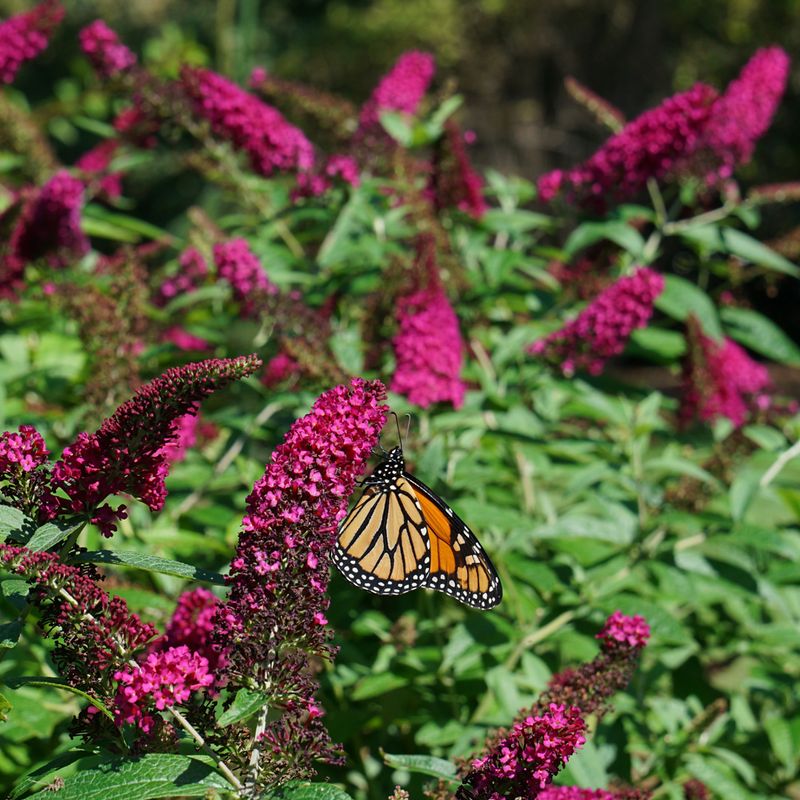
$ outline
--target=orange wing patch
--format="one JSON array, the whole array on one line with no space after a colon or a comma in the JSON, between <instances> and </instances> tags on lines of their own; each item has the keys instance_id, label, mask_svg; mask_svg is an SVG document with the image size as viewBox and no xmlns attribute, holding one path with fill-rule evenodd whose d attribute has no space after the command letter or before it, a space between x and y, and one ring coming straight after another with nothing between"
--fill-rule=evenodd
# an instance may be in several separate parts
<instances>
[{"instance_id":1,"label":"orange wing patch","mask_svg":"<svg viewBox=\"0 0 800 800\"><path fill-rule=\"evenodd\" d=\"M424 519L431 537L431 573L442 571L451 574L456 570L456 564L455 554L451 543L451 523L435 504L420 492L415 492L418 501L422 509Z\"/></svg>"}]
</instances>

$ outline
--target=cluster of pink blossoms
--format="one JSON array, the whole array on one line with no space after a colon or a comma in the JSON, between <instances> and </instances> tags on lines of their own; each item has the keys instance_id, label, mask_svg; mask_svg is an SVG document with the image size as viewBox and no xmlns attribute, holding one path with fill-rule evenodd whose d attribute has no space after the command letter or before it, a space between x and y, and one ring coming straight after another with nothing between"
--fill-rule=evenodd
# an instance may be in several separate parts
<instances>
[{"instance_id":1,"label":"cluster of pink blossoms","mask_svg":"<svg viewBox=\"0 0 800 800\"><path fill-rule=\"evenodd\" d=\"M780 47L771 47L758 50L715 104L705 137L705 146L719 163L715 171L720 178L729 178L737 165L746 163L750 160L757 140L761 138L768 129L786 88L790 63L788 55Z\"/></svg>"},{"instance_id":2,"label":"cluster of pink blossoms","mask_svg":"<svg viewBox=\"0 0 800 800\"><path fill-rule=\"evenodd\" d=\"M218 74L206 69L185 67L182 73L182 85L194 104L196 112L209 122L214 133L230 142L237 149L247 153L252 167L259 175L270 176L276 171L308 171L313 167L315 158L313 146L301 131L290 123L274 108L267 105L235 84Z\"/></svg>"},{"instance_id":3,"label":"cluster of pink blossoms","mask_svg":"<svg viewBox=\"0 0 800 800\"><path fill-rule=\"evenodd\" d=\"M388 410L382 402L386 391L381 383L355 379L321 394L308 414L294 422L281 445L277 446L262 478L253 487L228 580L230 590L215 619L214 644L227 660L222 676L231 690L243 686L269 688L271 709L282 709L282 716L270 724L264 734L265 770L277 759L283 776L304 777L313 774L312 757L336 758L321 719L322 712L314 698L316 684L309 668L310 655L331 655L326 614L330 559L339 521L346 515L347 502L381 432Z\"/></svg>"},{"instance_id":4,"label":"cluster of pink blossoms","mask_svg":"<svg viewBox=\"0 0 800 800\"><path fill-rule=\"evenodd\" d=\"M204 281L208 274L208 268L205 258L195 247L189 247L179 256L179 272L163 281L154 300L156 305L163 306L175 298L195 291Z\"/></svg>"},{"instance_id":5,"label":"cluster of pink blossoms","mask_svg":"<svg viewBox=\"0 0 800 800\"><path fill-rule=\"evenodd\" d=\"M212 647L212 635L214 628L214 619L219 603L215 595L207 589L200 587L184 593L178 599L175 610L165 632L164 643L166 647L185 645L192 651L201 654L208 662L210 671L216 674L220 666L220 653Z\"/></svg>"},{"instance_id":6,"label":"cluster of pink blossoms","mask_svg":"<svg viewBox=\"0 0 800 800\"><path fill-rule=\"evenodd\" d=\"M539 791L549 784L552 779L577 749L585 743L585 723L579 710L575 707L567 708L563 705L551 704L546 712L539 716L529 716L515 724L508 735L489 753L473 761L471 770L464 780L479 797L503 800L521 797L536 797Z\"/></svg>"},{"instance_id":7,"label":"cluster of pink blossoms","mask_svg":"<svg viewBox=\"0 0 800 800\"><path fill-rule=\"evenodd\" d=\"M650 627L645 618L639 615L627 616L618 610L608 617L601 631L595 637L602 641L606 650L619 646L626 648L641 649L645 647L650 637Z\"/></svg>"},{"instance_id":8,"label":"cluster of pink blossoms","mask_svg":"<svg viewBox=\"0 0 800 800\"><path fill-rule=\"evenodd\" d=\"M770 397L767 391L771 382L767 368L750 358L738 344L727 338L719 342L705 335L696 320L690 318L688 327L689 353L684 362L683 377L683 389L680 412L681 421L685 424L696 418L707 422L725 416L737 427L743 425L748 415L754 407L770 407Z\"/></svg>"},{"instance_id":9,"label":"cluster of pink blossoms","mask_svg":"<svg viewBox=\"0 0 800 800\"><path fill-rule=\"evenodd\" d=\"M609 199L621 200L631 197L644 188L649 178L661 178L673 171L701 146L717 93L711 86L698 84L689 90L669 98L656 108L646 111L613 136L585 162L566 171L556 170L541 177L537 183L541 200L550 201L557 193L565 192L568 200L579 205L601 209Z\"/></svg>"},{"instance_id":10,"label":"cluster of pink blossoms","mask_svg":"<svg viewBox=\"0 0 800 800\"><path fill-rule=\"evenodd\" d=\"M21 425L18 432L5 432L0 435L0 475L6 473L31 472L46 462L49 454L43 438L33 426L27 425Z\"/></svg>"},{"instance_id":11,"label":"cluster of pink blossoms","mask_svg":"<svg viewBox=\"0 0 800 800\"><path fill-rule=\"evenodd\" d=\"M335 154L328 158L320 170L315 172L304 172L297 175L297 186L294 197L315 197L320 196L332 188L337 181L356 187L360 186L360 177L358 163L352 156Z\"/></svg>"},{"instance_id":12,"label":"cluster of pink blossoms","mask_svg":"<svg viewBox=\"0 0 800 800\"><path fill-rule=\"evenodd\" d=\"M360 112L359 123L361 130L372 129L380 126L379 118L382 111L392 111L415 114L429 86L435 71L435 61L433 56L428 53L417 51L408 51L400 56L391 70L382 79Z\"/></svg>"},{"instance_id":13,"label":"cluster of pink blossoms","mask_svg":"<svg viewBox=\"0 0 800 800\"><path fill-rule=\"evenodd\" d=\"M428 407L437 402L448 402L458 409L462 405L466 387L460 376L464 358L464 346L457 316L441 286L437 285L401 298L398 303L397 314L399 329L392 341L396 359L396 365L390 389L405 396L413 403L422 407Z\"/></svg>"},{"instance_id":14,"label":"cluster of pink blossoms","mask_svg":"<svg viewBox=\"0 0 800 800\"><path fill-rule=\"evenodd\" d=\"M231 285L234 298L243 305L246 314L252 310L251 296L255 293L271 295L278 295L278 289L269 279L258 257L253 253L245 239L237 238L214 245L213 256L219 277Z\"/></svg>"},{"instance_id":15,"label":"cluster of pink blossoms","mask_svg":"<svg viewBox=\"0 0 800 800\"><path fill-rule=\"evenodd\" d=\"M115 721L118 725L135 724L145 733L150 733L155 723L155 717L149 712L153 708L160 711L172 706L186 703L193 693L211 687L215 677L209 672L207 659L201 655L192 651L184 645L150 653L139 667L128 666L115 672L113 678L121 684L114 704Z\"/></svg>"},{"instance_id":16,"label":"cluster of pink blossoms","mask_svg":"<svg viewBox=\"0 0 800 800\"><path fill-rule=\"evenodd\" d=\"M586 161L566 171L556 170L542 176L538 182L540 197L547 202L563 191L567 200L578 205L602 210L609 198L618 201L630 198L643 189L649 178L657 179L684 171L693 173L715 183L730 176L737 165L745 163L750 159L756 142L768 130L786 86L790 59L780 47L770 47L758 50L721 96L713 88L703 84L669 98L656 108L646 111L610 138Z\"/></svg>"},{"instance_id":17,"label":"cluster of pink blossoms","mask_svg":"<svg viewBox=\"0 0 800 800\"><path fill-rule=\"evenodd\" d=\"M54 175L36 194L25 208L12 234L10 246L12 257L22 262L28 262L47 256L54 266L64 266L71 260L87 253L90 247L89 240L81 229L81 213L84 202L84 187L82 182L62 169Z\"/></svg>"},{"instance_id":18,"label":"cluster of pink blossoms","mask_svg":"<svg viewBox=\"0 0 800 800\"><path fill-rule=\"evenodd\" d=\"M121 43L116 33L103 21L98 19L80 31L79 38L82 51L88 58L99 75L104 78L114 77L128 71L136 65L138 59L125 45Z\"/></svg>"},{"instance_id":19,"label":"cluster of pink blossoms","mask_svg":"<svg viewBox=\"0 0 800 800\"><path fill-rule=\"evenodd\" d=\"M39 55L47 46L53 31L61 21L64 15L64 10L56 0L46 0L29 11L12 17L0 24L0 82L12 83L21 65Z\"/></svg>"},{"instance_id":20,"label":"cluster of pink blossoms","mask_svg":"<svg viewBox=\"0 0 800 800\"><path fill-rule=\"evenodd\" d=\"M645 327L653 312L653 304L664 288L664 280L661 275L646 267L639 267L634 274L622 278L601 292L577 317L562 328L535 342L528 347L528 351L560 366L565 375L572 375L578 369L586 369L591 375L601 374L607 360L621 353L633 330Z\"/></svg>"},{"instance_id":21,"label":"cluster of pink blossoms","mask_svg":"<svg viewBox=\"0 0 800 800\"><path fill-rule=\"evenodd\" d=\"M272 358L267 364L262 374L261 379L262 384L270 388L282 383L292 376L300 373L300 365L294 358L287 353L281 352Z\"/></svg>"},{"instance_id":22,"label":"cluster of pink blossoms","mask_svg":"<svg viewBox=\"0 0 800 800\"><path fill-rule=\"evenodd\" d=\"M649 800L651 793L646 790L627 788L610 791L603 789L589 789L572 786L550 786L537 795L537 800Z\"/></svg>"},{"instance_id":23,"label":"cluster of pink blossoms","mask_svg":"<svg viewBox=\"0 0 800 800\"><path fill-rule=\"evenodd\" d=\"M196 408L195 410L178 418L174 424L173 433L174 439L162 450L165 460L169 465L184 461L187 451L196 445L197 438L197 430L199 422Z\"/></svg>"},{"instance_id":24,"label":"cluster of pink blossoms","mask_svg":"<svg viewBox=\"0 0 800 800\"><path fill-rule=\"evenodd\" d=\"M81 433L71 445L65 448L60 459L53 467L53 485L67 496L60 499L64 512L89 512L104 536L112 536L117 520L125 518L125 506L113 510L102 502L110 495L125 493L139 499L154 511L162 508L166 495L165 479L170 469L164 447L175 437L175 426L179 418L195 410L199 401L236 380L251 374L261 363L255 356L230 359L213 359L170 369L140 389L134 397L125 403L92 434Z\"/></svg>"}]
</instances>

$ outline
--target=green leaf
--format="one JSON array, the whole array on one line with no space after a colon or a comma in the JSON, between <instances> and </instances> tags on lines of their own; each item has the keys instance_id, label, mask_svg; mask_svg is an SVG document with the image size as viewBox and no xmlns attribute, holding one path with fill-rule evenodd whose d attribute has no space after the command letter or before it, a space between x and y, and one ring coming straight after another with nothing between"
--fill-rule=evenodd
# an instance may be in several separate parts
<instances>
[{"instance_id":1,"label":"green leaf","mask_svg":"<svg viewBox=\"0 0 800 800\"><path fill-rule=\"evenodd\" d=\"M448 780L456 780L457 769L456 765L444 759L423 755L402 755L382 753L385 764L392 767L408 770L410 772Z\"/></svg>"},{"instance_id":2,"label":"green leaf","mask_svg":"<svg viewBox=\"0 0 800 800\"><path fill-rule=\"evenodd\" d=\"M720 234L725 246L726 251L745 260L768 269L795 277L800 277L800 268L784 257L753 237L739 230L732 228L720 229Z\"/></svg>"},{"instance_id":3,"label":"green leaf","mask_svg":"<svg viewBox=\"0 0 800 800\"><path fill-rule=\"evenodd\" d=\"M83 691L62 682L58 678L34 677L18 677L5 680L8 686L15 689L25 686L31 686L43 688L50 688L59 689L83 698L100 711L112 721L114 718L112 712L100 701Z\"/></svg>"},{"instance_id":4,"label":"green leaf","mask_svg":"<svg viewBox=\"0 0 800 800\"><path fill-rule=\"evenodd\" d=\"M425 122L425 126L430 137L435 138L441 134L444 124L463 104L463 96L455 94L449 97L435 110Z\"/></svg>"},{"instance_id":5,"label":"green leaf","mask_svg":"<svg viewBox=\"0 0 800 800\"><path fill-rule=\"evenodd\" d=\"M35 552L42 552L48 550L56 544L67 538L86 524L86 518L58 519L38 527L26 544L27 548Z\"/></svg>"},{"instance_id":6,"label":"green leaf","mask_svg":"<svg viewBox=\"0 0 800 800\"><path fill-rule=\"evenodd\" d=\"M412 140L413 130L406 114L394 111L386 110L380 113L379 117L381 125L389 135L399 143L405 147L410 147Z\"/></svg>"},{"instance_id":7,"label":"green leaf","mask_svg":"<svg viewBox=\"0 0 800 800\"><path fill-rule=\"evenodd\" d=\"M4 695L0 694L0 722L5 722L8 718L9 711L12 709L12 705Z\"/></svg>"},{"instance_id":8,"label":"green leaf","mask_svg":"<svg viewBox=\"0 0 800 800\"><path fill-rule=\"evenodd\" d=\"M759 489L759 475L751 469L743 469L737 474L732 483L729 492L729 499L732 518L737 521L742 520Z\"/></svg>"},{"instance_id":9,"label":"green leaf","mask_svg":"<svg viewBox=\"0 0 800 800\"><path fill-rule=\"evenodd\" d=\"M608 782L608 775L603 754L592 741L587 741L577 753L571 757L565 769L565 779L578 786L586 788L591 787L605 786Z\"/></svg>"},{"instance_id":10,"label":"green leaf","mask_svg":"<svg viewBox=\"0 0 800 800\"><path fill-rule=\"evenodd\" d=\"M366 676L357 683L351 695L352 700L362 700L383 695L408 684L408 679L402 676L386 672Z\"/></svg>"},{"instance_id":11,"label":"green leaf","mask_svg":"<svg viewBox=\"0 0 800 800\"><path fill-rule=\"evenodd\" d=\"M690 313L695 315L706 333L716 339L721 339L722 331L715 305L706 293L689 281L674 275L665 275L665 289L655 302L656 308L672 318L681 321L685 321Z\"/></svg>"},{"instance_id":12,"label":"green leaf","mask_svg":"<svg viewBox=\"0 0 800 800\"><path fill-rule=\"evenodd\" d=\"M781 329L765 316L751 309L732 307L723 307L720 312L727 333L735 340L756 352L776 361L795 366L800 366L800 348Z\"/></svg>"},{"instance_id":13,"label":"green leaf","mask_svg":"<svg viewBox=\"0 0 800 800\"><path fill-rule=\"evenodd\" d=\"M59 754L40 766L36 765L31 769L18 778L13 789L9 795L8 800L17 800L36 788L41 788L51 784L54 772L82 759L91 758L98 759L89 750L71 749Z\"/></svg>"},{"instance_id":14,"label":"green leaf","mask_svg":"<svg viewBox=\"0 0 800 800\"><path fill-rule=\"evenodd\" d=\"M713 788L715 795L726 800L755 800L754 796L732 776L729 770L714 759L704 757L693 754L687 757L687 767L692 776Z\"/></svg>"},{"instance_id":15,"label":"green leaf","mask_svg":"<svg viewBox=\"0 0 800 800\"><path fill-rule=\"evenodd\" d=\"M232 789L230 784L209 765L195 758L171 754L150 754L137 758L119 758L107 759L90 769L78 772L63 778L63 786L55 796L52 791L45 789L30 796L29 800L52 800L56 796L61 800L150 800L154 798L189 797L203 797L213 790L223 791Z\"/></svg>"},{"instance_id":16,"label":"green leaf","mask_svg":"<svg viewBox=\"0 0 800 800\"><path fill-rule=\"evenodd\" d=\"M568 238L564 246L565 255L570 258L583 249L601 240L611 240L629 253L635 258L641 257L645 244L644 240L637 230L624 222L616 220L601 222L586 222L579 225Z\"/></svg>"},{"instance_id":17,"label":"green leaf","mask_svg":"<svg viewBox=\"0 0 800 800\"><path fill-rule=\"evenodd\" d=\"M234 700L230 707L225 710L219 717L217 721L220 726L224 727L231 724L248 718L258 711L269 702L269 694L260 691L243 688L238 691Z\"/></svg>"},{"instance_id":18,"label":"green leaf","mask_svg":"<svg viewBox=\"0 0 800 800\"><path fill-rule=\"evenodd\" d=\"M11 649L15 647L19 639L22 629L22 624L18 619L11 622L0 624L0 649Z\"/></svg>"},{"instance_id":19,"label":"green leaf","mask_svg":"<svg viewBox=\"0 0 800 800\"><path fill-rule=\"evenodd\" d=\"M15 597L24 597L28 595L30 588L27 582L21 579L6 579L0 585L0 589L4 597L12 598Z\"/></svg>"},{"instance_id":20,"label":"green leaf","mask_svg":"<svg viewBox=\"0 0 800 800\"><path fill-rule=\"evenodd\" d=\"M791 774L794 770L798 757L793 741L792 732L789 723L783 717L769 717L764 720L764 725L772 750L776 757Z\"/></svg>"},{"instance_id":21,"label":"green leaf","mask_svg":"<svg viewBox=\"0 0 800 800\"><path fill-rule=\"evenodd\" d=\"M225 585L224 577L218 573L198 568L186 563L141 553L101 550L82 553L74 561L126 566L192 580L214 583L218 585Z\"/></svg>"},{"instance_id":22,"label":"green leaf","mask_svg":"<svg viewBox=\"0 0 800 800\"><path fill-rule=\"evenodd\" d=\"M18 509L14 507L6 505L0 505L0 538L10 538L21 542L25 540L29 534L35 527L35 523Z\"/></svg>"},{"instance_id":23,"label":"green leaf","mask_svg":"<svg viewBox=\"0 0 800 800\"><path fill-rule=\"evenodd\" d=\"M656 358L664 362L671 362L683 356L686 351L686 343L685 338L681 332L652 327L635 330L631 336L632 343L652 358Z\"/></svg>"},{"instance_id":24,"label":"green leaf","mask_svg":"<svg viewBox=\"0 0 800 800\"><path fill-rule=\"evenodd\" d=\"M296 781L292 781L277 789L269 792L263 796L263 800L352 800L351 796L335 785L328 783Z\"/></svg>"}]
</instances>

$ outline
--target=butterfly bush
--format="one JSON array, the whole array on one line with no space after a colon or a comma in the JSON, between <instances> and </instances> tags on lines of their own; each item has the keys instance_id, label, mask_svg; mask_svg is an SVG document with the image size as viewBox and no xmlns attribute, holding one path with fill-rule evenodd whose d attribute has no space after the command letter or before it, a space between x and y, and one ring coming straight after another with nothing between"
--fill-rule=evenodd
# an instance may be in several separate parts
<instances>
[{"instance_id":1,"label":"butterfly bush","mask_svg":"<svg viewBox=\"0 0 800 800\"><path fill-rule=\"evenodd\" d=\"M75 163L75 168L83 172L85 178L95 178L98 182L97 191L102 197L110 199L118 198L122 192L122 173L118 171L111 172L109 168L114 157L119 149L121 142L117 139L109 139L100 143L82 155Z\"/></svg>"},{"instance_id":2,"label":"butterfly bush","mask_svg":"<svg viewBox=\"0 0 800 800\"><path fill-rule=\"evenodd\" d=\"M118 725L133 724L147 734L152 732L158 720L150 710L162 711L172 706L186 703L193 693L210 687L214 682L214 677L204 656L192 651L185 645L151 653L138 666L128 666L115 672L113 678L120 685L114 704L115 721Z\"/></svg>"},{"instance_id":3,"label":"butterfly bush","mask_svg":"<svg viewBox=\"0 0 800 800\"><path fill-rule=\"evenodd\" d=\"M127 663L128 658L156 635L156 629L131 612L122 598L110 596L98 586L96 578L82 568L66 564L54 553L31 551L24 547L0 543L0 566L25 579L32 586L28 599L40 612L40 627L56 642L52 657L59 673L69 685L86 692L92 697L109 701L116 694L116 684L112 674Z\"/></svg>"},{"instance_id":4,"label":"butterfly bush","mask_svg":"<svg viewBox=\"0 0 800 800\"><path fill-rule=\"evenodd\" d=\"M320 719L323 713L315 697L316 687L309 664L310 655L332 656L326 612L330 561L338 524L345 516L349 498L384 425L387 411L382 383L355 378L347 385L340 385L320 395L309 414L294 423L250 494L235 557L227 581L230 593L217 612L212 640L224 659L225 667L220 676L232 691L240 687L258 688L266 693L268 706L280 716L267 724L265 716L258 730L256 744L261 756L257 768L259 778L281 781L314 774L313 757L335 760L339 757Z\"/></svg>"},{"instance_id":5,"label":"butterfly bush","mask_svg":"<svg viewBox=\"0 0 800 800\"><path fill-rule=\"evenodd\" d=\"M642 190L650 178L663 178L684 164L704 144L704 135L718 95L715 88L699 83L687 91L674 95L655 108L647 111L623 127L621 131L609 138L599 150L583 163L566 171L556 170L542 176L537 183L541 200L549 201L562 192L568 201L584 207L602 209L610 199L621 201L632 197Z\"/></svg>"},{"instance_id":6,"label":"butterfly bush","mask_svg":"<svg viewBox=\"0 0 800 800\"><path fill-rule=\"evenodd\" d=\"M290 123L276 110L222 76L207 69L183 67L181 75L182 85L193 102L195 111L209 122L214 133L248 155L253 171L268 177L275 172L310 170L314 166L315 155L313 146L301 131Z\"/></svg>"},{"instance_id":7,"label":"butterfly bush","mask_svg":"<svg viewBox=\"0 0 800 800\"><path fill-rule=\"evenodd\" d=\"M720 178L729 178L736 166L747 163L751 157L757 141L768 130L786 87L789 72L790 60L785 51L778 47L768 47L757 51L715 104L704 136L705 146L719 163L716 172Z\"/></svg>"},{"instance_id":8,"label":"butterfly bush","mask_svg":"<svg viewBox=\"0 0 800 800\"><path fill-rule=\"evenodd\" d=\"M178 599L176 607L168 624L160 648L186 646L190 650L203 656L207 661L212 674L217 675L221 666L220 652L213 645L214 620L219 604L218 598L210 591L202 587L182 593Z\"/></svg>"},{"instance_id":9,"label":"butterfly bush","mask_svg":"<svg viewBox=\"0 0 800 800\"><path fill-rule=\"evenodd\" d=\"M541 357L552 363L558 364L565 375L573 375L577 369L584 369L594 375L600 374L609 359L622 353L632 332L646 326L653 313L653 304L664 288L664 280L661 275L646 267L639 267L633 274L622 278L599 294L577 317L562 328L535 342L528 347L528 352Z\"/></svg>"},{"instance_id":10,"label":"butterfly bush","mask_svg":"<svg viewBox=\"0 0 800 800\"><path fill-rule=\"evenodd\" d=\"M699 322L694 316L690 316L687 327L689 350L683 366L680 417L685 425L695 418L705 421L712 421L718 418L727 418L737 427L743 425L750 413L757 408L768 408L770 404L769 388L771 381L766 367L753 360L739 345L726 337L718 342L704 333Z\"/></svg>"},{"instance_id":11,"label":"butterfly bush","mask_svg":"<svg viewBox=\"0 0 800 800\"><path fill-rule=\"evenodd\" d=\"M170 369L139 390L133 398L125 403L93 433L81 433L63 452L53 469L53 486L65 496L59 498L63 512L88 512L104 536L111 536L116 528L116 521L126 517L125 507L112 508L102 502L110 495L125 493L141 500L152 510L158 510L163 506L166 495L165 479L169 470L169 461L163 447L175 438L177 421L186 414L195 413L200 401L234 381L253 373L261 362L254 356L231 359L214 359Z\"/></svg>"},{"instance_id":12,"label":"butterfly bush","mask_svg":"<svg viewBox=\"0 0 800 800\"><path fill-rule=\"evenodd\" d=\"M555 674L534 705L519 714L511 729L500 729L489 735L481 755L461 767L459 773L462 782L473 789L472 795L462 792L456 796L478 800L500 800L522 796L526 798L549 797L546 792L540 793L572 754L584 741L584 716L593 715L599 720L608 711L610 698L628 685L639 660L639 656L649 640L651 630L645 619L640 615L629 616L616 611L606 619L596 638L600 641L600 653L591 661ZM629 797L647 797L646 793Z\"/></svg>"},{"instance_id":13,"label":"butterfly bush","mask_svg":"<svg viewBox=\"0 0 800 800\"><path fill-rule=\"evenodd\" d=\"M116 33L102 20L97 20L81 30L79 37L81 48L100 77L111 78L130 71L137 63L137 58L125 45L121 43Z\"/></svg>"},{"instance_id":14,"label":"butterfly bush","mask_svg":"<svg viewBox=\"0 0 800 800\"><path fill-rule=\"evenodd\" d=\"M410 114L415 114L429 86L435 71L435 59L431 54L419 51L410 51L401 55L391 70L382 79L362 108L358 119L361 131L380 128L380 113L384 111L392 111Z\"/></svg>"},{"instance_id":15,"label":"butterfly bush","mask_svg":"<svg viewBox=\"0 0 800 800\"><path fill-rule=\"evenodd\" d=\"M0 24L0 81L8 84L13 82L22 64L35 58L45 49L54 30L60 23L64 15L64 9L58 2L46 0L27 12L13 16Z\"/></svg>"},{"instance_id":16,"label":"butterfly bush","mask_svg":"<svg viewBox=\"0 0 800 800\"><path fill-rule=\"evenodd\" d=\"M535 716L528 716L516 723L508 734L499 741L495 747L471 762L471 769L462 781L473 789L473 795L480 800L512 800L519 797L535 798L540 790L547 786L568 760L585 742L585 723L578 708L552 704L545 713Z\"/></svg>"},{"instance_id":17,"label":"butterfly bush","mask_svg":"<svg viewBox=\"0 0 800 800\"><path fill-rule=\"evenodd\" d=\"M610 791L602 789L589 789L572 786L549 786L537 796L537 800L647 800L651 797L651 793L645 790L628 788Z\"/></svg>"}]
</instances>

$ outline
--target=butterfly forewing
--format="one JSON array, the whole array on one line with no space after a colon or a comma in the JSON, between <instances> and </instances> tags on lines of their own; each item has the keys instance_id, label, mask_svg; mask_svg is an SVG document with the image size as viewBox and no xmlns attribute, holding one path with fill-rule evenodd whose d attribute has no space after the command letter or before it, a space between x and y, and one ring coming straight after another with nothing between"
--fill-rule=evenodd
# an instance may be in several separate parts
<instances>
[{"instance_id":1,"label":"butterfly forewing","mask_svg":"<svg viewBox=\"0 0 800 800\"><path fill-rule=\"evenodd\" d=\"M496 606L502 600L502 587L496 570L489 557L471 530L435 493L412 475L407 473L406 477L414 490L421 507L431 541L431 561L430 574L424 585L450 595L461 602L477 608L486 609Z\"/></svg>"},{"instance_id":2,"label":"butterfly forewing","mask_svg":"<svg viewBox=\"0 0 800 800\"><path fill-rule=\"evenodd\" d=\"M367 482L367 488L340 527L333 560L346 579L358 587L377 594L402 594L424 586L430 567L430 541L423 515L414 490L402 473L402 465L388 459L377 468Z\"/></svg>"}]
</instances>

